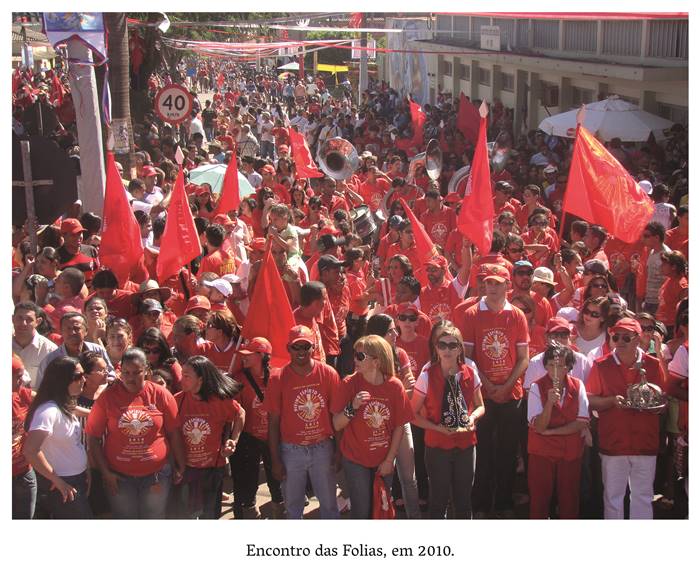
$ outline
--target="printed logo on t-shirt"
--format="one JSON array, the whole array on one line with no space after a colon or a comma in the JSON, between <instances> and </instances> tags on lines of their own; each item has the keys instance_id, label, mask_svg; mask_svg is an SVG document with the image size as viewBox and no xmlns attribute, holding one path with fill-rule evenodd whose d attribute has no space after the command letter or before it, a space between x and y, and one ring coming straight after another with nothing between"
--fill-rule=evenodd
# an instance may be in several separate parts
<instances>
[{"instance_id":1,"label":"printed logo on t-shirt","mask_svg":"<svg viewBox=\"0 0 700 577\"><path fill-rule=\"evenodd\" d=\"M190 445L196 445L203 444L208 436L211 434L211 427L207 420L200 417L192 417L183 423L183 433Z\"/></svg>"},{"instance_id":2,"label":"printed logo on t-shirt","mask_svg":"<svg viewBox=\"0 0 700 577\"><path fill-rule=\"evenodd\" d=\"M448 319L451 312L451 309L448 303L440 302L441 303L436 303L431 306L429 314L431 320L435 320L439 317L443 319Z\"/></svg>"},{"instance_id":3,"label":"printed logo on t-shirt","mask_svg":"<svg viewBox=\"0 0 700 577\"><path fill-rule=\"evenodd\" d=\"M375 209L380 206L383 200L384 196L384 195L378 193L371 195L371 206L374 210Z\"/></svg>"},{"instance_id":4,"label":"printed logo on t-shirt","mask_svg":"<svg viewBox=\"0 0 700 577\"><path fill-rule=\"evenodd\" d=\"M22 437L24 433L24 421L21 419L14 420L13 418L12 425L12 446L13 452L21 441Z\"/></svg>"},{"instance_id":5,"label":"printed logo on t-shirt","mask_svg":"<svg viewBox=\"0 0 700 577\"><path fill-rule=\"evenodd\" d=\"M448 232L447 228L443 222L436 222L431 228L430 235L433 240L439 243L442 243L446 237Z\"/></svg>"},{"instance_id":6,"label":"printed logo on t-shirt","mask_svg":"<svg viewBox=\"0 0 700 577\"><path fill-rule=\"evenodd\" d=\"M154 424L154 423L149 413L140 409L129 409L122 414L118 422L118 426L122 433L130 437L141 437L145 436Z\"/></svg>"},{"instance_id":7,"label":"printed logo on t-shirt","mask_svg":"<svg viewBox=\"0 0 700 577\"><path fill-rule=\"evenodd\" d=\"M390 417L390 412L388 407L383 403L379 401L371 401L365 405L362 416L370 428L375 429L379 429L383 428L385 421L388 421Z\"/></svg>"},{"instance_id":8,"label":"printed logo on t-shirt","mask_svg":"<svg viewBox=\"0 0 700 577\"><path fill-rule=\"evenodd\" d=\"M507 336L501 329L492 329L487 331L482 340L482 349L488 358L494 361L499 361L504 359L508 353L509 343Z\"/></svg>"},{"instance_id":9,"label":"printed logo on t-shirt","mask_svg":"<svg viewBox=\"0 0 700 577\"><path fill-rule=\"evenodd\" d=\"M321 394L316 389L310 388L306 388L301 390L295 399L293 405L294 412L305 422L312 422L317 420L322 410L325 406L325 401Z\"/></svg>"}]
</instances>

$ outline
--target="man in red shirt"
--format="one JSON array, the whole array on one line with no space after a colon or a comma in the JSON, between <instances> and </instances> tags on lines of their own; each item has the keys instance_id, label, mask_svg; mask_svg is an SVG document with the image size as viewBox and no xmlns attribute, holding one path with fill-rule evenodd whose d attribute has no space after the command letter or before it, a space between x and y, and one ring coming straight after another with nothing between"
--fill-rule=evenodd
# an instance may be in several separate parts
<instances>
[{"instance_id":1,"label":"man in red shirt","mask_svg":"<svg viewBox=\"0 0 700 577\"><path fill-rule=\"evenodd\" d=\"M683 253L687 260L688 256L688 245L689 217L688 206L684 205L678 208L677 215L680 226L669 229L666 233L666 237L665 244L673 250L677 250Z\"/></svg>"},{"instance_id":2,"label":"man in red shirt","mask_svg":"<svg viewBox=\"0 0 700 577\"><path fill-rule=\"evenodd\" d=\"M512 285L513 287L508 296L510 298L514 296L525 295L530 296L534 301L536 306L535 315L535 324L545 327L548 321L553 315L552 307L548 299L531 290L534 268L530 261L520 260L515 263L513 267Z\"/></svg>"},{"instance_id":3,"label":"man in red shirt","mask_svg":"<svg viewBox=\"0 0 700 577\"><path fill-rule=\"evenodd\" d=\"M456 229L456 216L453 210L443 205L441 196L436 186L432 186L426 191L425 195L427 210L420 216L420 220L432 242L443 247L445 246L449 232Z\"/></svg>"},{"instance_id":4,"label":"man in red shirt","mask_svg":"<svg viewBox=\"0 0 700 577\"><path fill-rule=\"evenodd\" d=\"M596 225L590 225L584 237L584 242L589 251L589 255L585 260L599 260L603 262L609 270L610 267L609 262L606 254L604 250L604 246L608 237L606 230L602 226Z\"/></svg>"},{"instance_id":5,"label":"man in red shirt","mask_svg":"<svg viewBox=\"0 0 700 577\"><path fill-rule=\"evenodd\" d=\"M469 294L472 296L476 294L477 282L477 275L482 265L489 264L494 264L504 267L512 274L513 267L512 263L503 256L502 252L506 245L506 236L499 230L494 230L490 250L488 254L480 256L472 263L469 280Z\"/></svg>"},{"instance_id":6,"label":"man in red shirt","mask_svg":"<svg viewBox=\"0 0 700 577\"><path fill-rule=\"evenodd\" d=\"M497 518L514 518L512 497L520 423L520 402L523 396L522 378L529 361L529 333L525 315L506 300L509 276L505 268L484 277L486 296L464 313L459 325L464 327L463 336L466 356L472 359L477 365L482 383L486 413L480 422L477 432L477 463L473 496L473 507L477 518L484 518L489 514L493 504Z\"/></svg>"},{"instance_id":7,"label":"man in red shirt","mask_svg":"<svg viewBox=\"0 0 700 577\"><path fill-rule=\"evenodd\" d=\"M391 187L391 182L374 166L369 166L367 174L367 178L360 186L358 192L372 212L376 212L379 208L385 195Z\"/></svg>"},{"instance_id":8,"label":"man in red shirt","mask_svg":"<svg viewBox=\"0 0 700 577\"><path fill-rule=\"evenodd\" d=\"M303 514L307 476L311 481L314 492L319 501L321 519L339 519L336 497L333 430L330 408L333 398L338 392L340 381L339 376L333 368L312 358L315 336L307 326L297 325L290 330L288 345L291 361L279 373L271 377L263 405L269 416L269 442L273 474L282 483L288 519L302 519Z\"/></svg>"},{"instance_id":9,"label":"man in red shirt","mask_svg":"<svg viewBox=\"0 0 700 577\"><path fill-rule=\"evenodd\" d=\"M205 231L207 254L201 261L197 276L198 281L201 281L203 274L207 272L212 272L220 277L229 274L235 273L238 263L235 257L232 253L223 250L223 245L226 238L226 232L224 227L219 224L212 224L207 227Z\"/></svg>"},{"instance_id":10,"label":"man in red shirt","mask_svg":"<svg viewBox=\"0 0 700 577\"><path fill-rule=\"evenodd\" d=\"M451 282L445 278L448 271L448 262L444 256L433 257L426 265L428 284L422 288L420 298L420 306L422 311L428 315L433 323L441 319L446 320L452 320L453 309L462 301L466 292L468 280L468 272L470 264L468 255L465 259L465 254L470 254L470 248L463 247L463 264L457 276Z\"/></svg>"},{"instance_id":11,"label":"man in red shirt","mask_svg":"<svg viewBox=\"0 0 700 577\"><path fill-rule=\"evenodd\" d=\"M301 286L300 293L300 306L293 310L296 324L308 327L312 332L314 336L314 346L313 359L326 363L326 356L322 340L321 332L319 326L318 319L324 310L325 302L328 299L326 290L323 284L317 281L310 281Z\"/></svg>"},{"instance_id":12,"label":"man in red shirt","mask_svg":"<svg viewBox=\"0 0 700 577\"><path fill-rule=\"evenodd\" d=\"M630 491L630 519L653 519L652 501L654 494L653 486L659 442L659 417L656 413L625 408L624 402L629 385L640 382L640 368L645 369L647 381L665 390L665 376L658 359L642 352L639 346L642 331L638 321L628 318L622 318L610 330L614 348L613 352L595 361L586 383L590 408L599 412L598 429L604 491L604 518L609 519L624 519L624 499L628 484Z\"/></svg>"}]
</instances>

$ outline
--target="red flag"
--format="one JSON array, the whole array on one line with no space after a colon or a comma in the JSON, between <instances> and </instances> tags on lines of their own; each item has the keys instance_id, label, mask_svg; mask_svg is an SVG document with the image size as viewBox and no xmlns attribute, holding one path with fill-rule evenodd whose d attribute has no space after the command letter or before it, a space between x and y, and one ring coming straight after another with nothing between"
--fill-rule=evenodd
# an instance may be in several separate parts
<instances>
[{"instance_id":1,"label":"red flag","mask_svg":"<svg viewBox=\"0 0 700 577\"><path fill-rule=\"evenodd\" d=\"M240 198L237 163L236 150L232 151L230 160L225 173L223 181L221 198L215 211L215 215L220 214L227 214L229 211L238 210L240 203Z\"/></svg>"},{"instance_id":2,"label":"red flag","mask_svg":"<svg viewBox=\"0 0 700 577\"><path fill-rule=\"evenodd\" d=\"M420 264L420 268L414 271L414 276L424 285L428 284L427 274L425 269L428 261L433 257L439 255L434 245L424 228L404 199L400 198L399 200L405 211L407 218L410 220L415 242L416 250Z\"/></svg>"},{"instance_id":3,"label":"red flag","mask_svg":"<svg viewBox=\"0 0 700 577\"><path fill-rule=\"evenodd\" d=\"M409 103L410 105L410 112L412 121L413 131L412 145L414 146L421 147L423 143L423 129L426 119L426 115L420 106L420 105L411 100Z\"/></svg>"},{"instance_id":4,"label":"red flag","mask_svg":"<svg viewBox=\"0 0 700 577\"><path fill-rule=\"evenodd\" d=\"M480 118L478 110L474 104L460 91L460 101L456 127L458 128L468 142L476 143L480 126Z\"/></svg>"},{"instance_id":5,"label":"red flag","mask_svg":"<svg viewBox=\"0 0 700 577\"><path fill-rule=\"evenodd\" d=\"M363 17L363 13L359 12L355 13L352 13L350 19L348 23L348 27L355 28L360 28L362 24Z\"/></svg>"},{"instance_id":6,"label":"red flag","mask_svg":"<svg viewBox=\"0 0 700 577\"><path fill-rule=\"evenodd\" d=\"M55 106L59 107L62 105L65 92L65 89L63 84L58 77L57 73L54 73L52 80L52 84L50 98L52 102L55 102Z\"/></svg>"},{"instance_id":7,"label":"red flag","mask_svg":"<svg viewBox=\"0 0 700 577\"><path fill-rule=\"evenodd\" d=\"M107 153L106 181L103 211L103 231L101 240L99 257L102 264L113 271L122 287L128 279L131 272L143 256L140 227L130 207L122 181L115 164L114 155L111 151Z\"/></svg>"},{"instance_id":8,"label":"red flag","mask_svg":"<svg viewBox=\"0 0 700 577\"><path fill-rule=\"evenodd\" d=\"M200 255L202 251L199 239L185 191L182 165L180 167L172 194L170 205L167 211L167 217L165 229L162 236L156 271L158 279L161 284L167 279L179 272L181 267Z\"/></svg>"},{"instance_id":9,"label":"red flag","mask_svg":"<svg viewBox=\"0 0 700 577\"><path fill-rule=\"evenodd\" d=\"M293 128L289 130L290 141L292 149L292 154L296 169L296 174L298 178L319 178L325 175L319 171L313 159L305 138L305 136Z\"/></svg>"},{"instance_id":10,"label":"red flag","mask_svg":"<svg viewBox=\"0 0 700 577\"><path fill-rule=\"evenodd\" d=\"M495 214L492 196L492 185L490 176L489 159L486 140L487 117L480 117L479 130L466 193L458 216L457 225L459 231L476 245L481 255L486 255L490 250L493 234L493 222Z\"/></svg>"},{"instance_id":11,"label":"red flag","mask_svg":"<svg viewBox=\"0 0 700 577\"><path fill-rule=\"evenodd\" d=\"M19 68L16 68L12 75L12 94L14 95L22 84L22 76Z\"/></svg>"},{"instance_id":12,"label":"red flag","mask_svg":"<svg viewBox=\"0 0 700 577\"><path fill-rule=\"evenodd\" d=\"M243 338L248 339L256 337L264 337L272 344L272 366L282 366L289 362L290 358L287 349L289 331L296 324L291 306L281 278L271 254L271 250L268 248L258 273L250 303L248 313L244 322L241 334Z\"/></svg>"},{"instance_id":13,"label":"red flag","mask_svg":"<svg viewBox=\"0 0 700 577\"><path fill-rule=\"evenodd\" d=\"M647 194L612 154L585 129L583 125L579 124L561 213L573 214L593 224L603 226L607 232L624 242L631 243L638 241L643 230L650 220L653 213L653 203Z\"/></svg>"}]
</instances>

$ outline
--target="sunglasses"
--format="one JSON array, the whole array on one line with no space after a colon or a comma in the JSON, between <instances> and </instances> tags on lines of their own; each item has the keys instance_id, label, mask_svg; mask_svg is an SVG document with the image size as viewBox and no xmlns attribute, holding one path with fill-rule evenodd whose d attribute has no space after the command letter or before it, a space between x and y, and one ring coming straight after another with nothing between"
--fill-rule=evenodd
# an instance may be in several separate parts
<instances>
[{"instance_id":1,"label":"sunglasses","mask_svg":"<svg viewBox=\"0 0 700 577\"><path fill-rule=\"evenodd\" d=\"M591 287L595 289L607 289L608 287L608 286L604 284L597 283L595 284L591 284Z\"/></svg>"},{"instance_id":2,"label":"sunglasses","mask_svg":"<svg viewBox=\"0 0 700 577\"><path fill-rule=\"evenodd\" d=\"M641 327L643 332L650 332L648 333L654 332L655 328L655 326L653 325L646 325L648 326L643 326Z\"/></svg>"},{"instance_id":3,"label":"sunglasses","mask_svg":"<svg viewBox=\"0 0 700 577\"><path fill-rule=\"evenodd\" d=\"M453 341L449 342L442 341L438 341L436 346L440 350L455 350L462 346L460 343L454 342Z\"/></svg>"},{"instance_id":4,"label":"sunglasses","mask_svg":"<svg viewBox=\"0 0 700 577\"><path fill-rule=\"evenodd\" d=\"M506 225L510 226L514 225L514 221L510 220L504 220L500 222L502 225ZM516 251L512 251L510 252L514 252Z\"/></svg>"},{"instance_id":5,"label":"sunglasses","mask_svg":"<svg viewBox=\"0 0 700 577\"><path fill-rule=\"evenodd\" d=\"M354 357L357 361L361 362L368 358L376 358L369 355L361 351L355 351L354 353Z\"/></svg>"},{"instance_id":6,"label":"sunglasses","mask_svg":"<svg viewBox=\"0 0 700 577\"><path fill-rule=\"evenodd\" d=\"M310 343L307 342L291 345L290 348L295 351L308 351L314 346Z\"/></svg>"},{"instance_id":7,"label":"sunglasses","mask_svg":"<svg viewBox=\"0 0 700 577\"><path fill-rule=\"evenodd\" d=\"M614 334L612 337L612 341L616 343L620 341L621 340L625 343L629 343L636 337L631 335L626 335Z\"/></svg>"},{"instance_id":8,"label":"sunglasses","mask_svg":"<svg viewBox=\"0 0 700 577\"><path fill-rule=\"evenodd\" d=\"M398 315L398 321L411 322L415 322L419 319L417 315L409 315L402 314Z\"/></svg>"},{"instance_id":9,"label":"sunglasses","mask_svg":"<svg viewBox=\"0 0 700 577\"><path fill-rule=\"evenodd\" d=\"M142 349L146 355L151 354L160 354L161 351L160 348L150 348L142 347Z\"/></svg>"},{"instance_id":10,"label":"sunglasses","mask_svg":"<svg viewBox=\"0 0 700 577\"><path fill-rule=\"evenodd\" d=\"M592 311L586 309L582 311L582 315L587 315L593 318L598 318L602 317L600 312Z\"/></svg>"},{"instance_id":11,"label":"sunglasses","mask_svg":"<svg viewBox=\"0 0 700 577\"><path fill-rule=\"evenodd\" d=\"M72 380L75 381L85 378L85 373L81 372L79 373L74 373L72 377Z\"/></svg>"}]
</instances>

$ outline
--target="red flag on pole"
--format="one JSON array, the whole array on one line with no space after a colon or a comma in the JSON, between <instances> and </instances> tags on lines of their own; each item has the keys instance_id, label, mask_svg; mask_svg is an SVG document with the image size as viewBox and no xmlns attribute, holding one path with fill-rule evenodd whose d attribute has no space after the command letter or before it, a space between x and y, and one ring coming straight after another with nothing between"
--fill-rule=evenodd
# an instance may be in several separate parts
<instances>
[{"instance_id":1,"label":"red flag on pole","mask_svg":"<svg viewBox=\"0 0 700 577\"><path fill-rule=\"evenodd\" d=\"M184 188L184 179L182 166L180 166L167 213L166 225L161 240L161 245L156 268L158 279L161 284L167 279L178 273L182 266L188 263L201 254L202 249Z\"/></svg>"},{"instance_id":2,"label":"red flag on pole","mask_svg":"<svg viewBox=\"0 0 700 577\"><path fill-rule=\"evenodd\" d=\"M426 119L426 115L419 104L411 100L409 103L413 129L412 145L414 146L421 147L423 143L423 129Z\"/></svg>"},{"instance_id":3,"label":"red flag on pole","mask_svg":"<svg viewBox=\"0 0 700 577\"><path fill-rule=\"evenodd\" d=\"M481 255L486 255L490 250L493 234L493 223L495 212L493 203L489 161L486 139L487 125L487 107L483 102L478 135L466 193L458 216L457 225L459 231L476 245Z\"/></svg>"},{"instance_id":4,"label":"red flag on pole","mask_svg":"<svg viewBox=\"0 0 700 577\"><path fill-rule=\"evenodd\" d=\"M457 128L469 142L476 143L480 126L480 119L479 112L475 105L460 91L460 101L456 126Z\"/></svg>"},{"instance_id":5,"label":"red flag on pole","mask_svg":"<svg viewBox=\"0 0 700 577\"><path fill-rule=\"evenodd\" d=\"M420 268L414 271L414 275L424 286L428 282L426 270L426 263L433 257L439 255L433 243L425 229L403 198L399 200L404 209L407 218L410 220L415 242L417 256L420 264ZM451 277L448 270L447 276Z\"/></svg>"},{"instance_id":6,"label":"red flag on pole","mask_svg":"<svg viewBox=\"0 0 700 577\"><path fill-rule=\"evenodd\" d=\"M603 226L607 232L624 242L631 243L638 241L643 230L650 220L653 213L653 203L647 194L617 160L583 125L578 124L573 155L561 213L571 213L591 223Z\"/></svg>"},{"instance_id":7,"label":"red flag on pole","mask_svg":"<svg viewBox=\"0 0 700 577\"><path fill-rule=\"evenodd\" d=\"M264 337L272 344L272 366L283 366L290 361L287 345L289 332L296 323L291 306L281 278L271 254L271 250L268 248L258 273L250 303L249 311L244 322L241 334L243 338L248 339L256 337Z\"/></svg>"},{"instance_id":8,"label":"red flag on pole","mask_svg":"<svg viewBox=\"0 0 700 577\"><path fill-rule=\"evenodd\" d=\"M108 152L107 157L105 194L103 209L103 230L100 247L100 260L103 265L113 271L122 287L128 279L130 272L143 256L140 228L130 207L122 181L115 164L113 152Z\"/></svg>"},{"instance_id":9,"label":"red flag on pole","mask_svg":"<svg viewBox=\"0 0 700 577\"><path fill-rule=\"evenodd\" d=\"M58 77L58 73L54 72L52 79L51 95L50 96L51 101L54 102L56 107L60 107L63 103L65 89L62 83Z\"/></svg>"},{"instance_id":10,"label":"red flag on pole","mask_svg":"<svg viewBox=\"0 0 700 577\"><path fill-rule=\"evenodd\" d=\"M319 178L325 175L319 171L313 159L305 138L302 134L292 127L289 131L290 141L292 149L292 155L296 169L296 174L298 178Z\"/></svg>"},{"instance_id":11,"label":"red flag on pole","mask_svg":"<svg viewBox=\"0 0 700 577\"><path fill-rule=\"evenodd\" d=\"M236 151L232 149L230 160L225 173L223 181L221 198L215 211L215 215L222 214L226 214L230 211L239 209L240 203L240 198L238 174Z\"/></svg>"}]
</instances>

